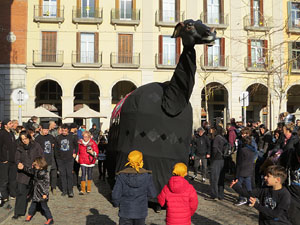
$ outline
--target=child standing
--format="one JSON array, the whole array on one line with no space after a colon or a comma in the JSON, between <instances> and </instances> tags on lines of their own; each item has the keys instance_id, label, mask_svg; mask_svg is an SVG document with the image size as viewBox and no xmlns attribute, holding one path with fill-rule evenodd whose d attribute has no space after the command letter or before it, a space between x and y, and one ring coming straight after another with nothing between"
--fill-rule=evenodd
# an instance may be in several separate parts
<instances>
[{"instance_id":1,"label":"child standing","mask_svg":"<svg viewBox=\"0 0 300 225\"><path fill-rule=\"evenodd\" d=\"M145 220L147 216L148 212L148 197L152 198L156 197L156 192L152 178L151 171L143 169L143 156L141 152L136 150L129 153L128 158L127 168L117 173L116 183L113 189L112 194L112 199L114 207L119 207L119 225L145 225Z\"/></svg>"},{"instance_id":2,"label":"child standing","mask_svg":"<svg viewBox=\"0 0 300 225\"><path fill-rule=\"evenodd\" d=\"M193 186L186 180L184 178L187 174L187 166L183 163L177 163L174 167L173 171L173 175L168 182L164 187L160 193L157 198L160 205L163 206L166 204L167 209L166 222L167 225L191 225L191 217L195 212L197 208L198 204L198 199L197 194Z\"/></svg>"},{"instance_id":3,"label":"child standing","mask_svg":"<svg viewBox=\"0 0 300 225\"><path fill-rule=\"evenodd\" d=\"M54 224L54 221L51 213L49 208L47 204L47 202L49 198L49 185L50 181L48 171L47 173L47 168L48 166L46 161L45 158L41 157L37 157L33 163L33 165L32 163L33 168L23 167L25 166L21 163L18 164L18 169L20 170L24 170L25 172L34 176L34 186L32 202L29 209L27 218L26 218L25 222L30 222L32 218L36 212L37 205L40 205L47 219L46 225L50 224Z\"/></svg>"},{"instance_id":4,"label":"child standing","mask_svg":"<svg viewBox=\"0 0 300 225\"><path fill-rule=\"evenodd\" d=\"M288 211L290 203L291 196L286 188L282 186L287 177L286 171L284 167L274 165L268 167L264 179L268 187L260 189L256 189L250 192L238 185L238 180L232 181L230 186L238 193L243 196L249 198L250 204L251 207L255 207L259 212L259 224L278 225L280 224L291 225L290 221L288 219Z\"/></svg>"}]
</instances>

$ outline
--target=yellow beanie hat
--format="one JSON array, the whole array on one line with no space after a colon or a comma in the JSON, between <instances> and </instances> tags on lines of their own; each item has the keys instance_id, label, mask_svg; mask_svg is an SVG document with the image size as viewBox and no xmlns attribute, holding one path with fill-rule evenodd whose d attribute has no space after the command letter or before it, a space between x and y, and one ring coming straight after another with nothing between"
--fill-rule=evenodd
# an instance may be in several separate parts
<instances>
[{"instance_id":1,"label":"yellow beanie hat","mask_svg":"<svg viewBox=\"0 0 300 225\"><path fill-rule=\"evenodd\" d=\"M174 167L173 171L173 175L175 175L179 176L184 177L187 175L187 166L183 163L177 163Z\"/></svg>"},{"instance_id":2,"label":"yellow beanie hat","mask_svg":"<svg viewBox=\"0 0 300 225\"><path fill-rule=\"evenodd\" d=\"M125 166L129 165L133 168L138 172L139 172L140 168L142 168L144 163L143 162L143 154L139 151L135 150L131 152L130 152L128 156L128 163L125 164Z\"/></svg>"}]
</instances>

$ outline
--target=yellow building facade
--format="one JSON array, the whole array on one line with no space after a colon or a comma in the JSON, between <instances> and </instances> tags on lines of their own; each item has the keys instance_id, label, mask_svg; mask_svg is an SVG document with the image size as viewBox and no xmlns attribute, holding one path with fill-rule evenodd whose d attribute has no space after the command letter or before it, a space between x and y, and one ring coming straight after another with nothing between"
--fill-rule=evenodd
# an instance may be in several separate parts
<instances>
[{"instance_id":1,"label":"yellow building facade","mask_svg":"<svg viewBox=\"0 0 300 225\"><path fill-rule=\"evenodd\" d=\"M218 39L213 47L196 46L197 58L197 72L195 76L195 85L191 101L194 111L194 128L200 126L202 120L208 118L212 122L219 116L225 122L234 117L238 120L242 120L242 110L239 97L242 92L249 91L250 97L246 115L249 120L260 120L266 123L267 89L268 84L271 95L271 123L274 127L278 119L279 102L276 95L277 80L268 79L271 70L288 58L287 44L280 48L275 47L286 40L295 40L298 36L288 34L285 29L279 29L288 16L288 3L277 0L251 0L247 1L207 0L74 0L33 0L28 2L27 65L26 88L30 96L24 111L30 112L34 108L41 105L61 116L64 122L72 122L74 119L64 118L85 104L109 118L101 119L102 129L108 129L110 115L115 104L129 92L142 85L152 82L165 82L171 78L182 48L180 41L170 38L177 22L187 19L201 19L206 25L216 28ZM289 77L290 87L300 82L297 76L292 73ZM288 108L293 110L285 99L281 103L283 112ZM288 70L282 66L282 74L286 75ZM267 62L272 60L272 66ZM99 121L93 119L90 123Z\"/></svg>"}]
</instances>

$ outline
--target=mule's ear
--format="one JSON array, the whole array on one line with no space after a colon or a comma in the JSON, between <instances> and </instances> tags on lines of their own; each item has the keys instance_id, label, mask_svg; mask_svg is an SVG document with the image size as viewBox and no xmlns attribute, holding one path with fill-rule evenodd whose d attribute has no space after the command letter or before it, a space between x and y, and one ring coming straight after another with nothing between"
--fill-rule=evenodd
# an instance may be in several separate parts
<instances>
[{"instance_id":1,"label":"mule's ear","mask_svg":"<svg viewBox=\"0 0 300 225\"><path fill-rule=\"evenodd\" d=\"M180 36L180 33L184 26L184 23L181 22L176 25L172 36L171 35L172 38L176 38Z\"/></svg>"}]
</instances>

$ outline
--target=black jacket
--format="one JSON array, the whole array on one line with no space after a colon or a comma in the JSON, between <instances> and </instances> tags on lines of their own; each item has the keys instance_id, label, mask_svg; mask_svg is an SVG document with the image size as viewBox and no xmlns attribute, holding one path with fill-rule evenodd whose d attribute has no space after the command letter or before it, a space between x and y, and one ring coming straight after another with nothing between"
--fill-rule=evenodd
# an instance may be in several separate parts
<instances>
[{"instance_id":1,"label":"black jacket","mask_svg":"<svg viewBox=\"0 0 300 225\"><path fill-rule=\"evenodd\" d=\"M78 145L77 141L72 133L70 133L66 136L62 135L62 134L56 137L55 157L56 159L63 160L72 160L73 158L73 154L77 154Z\"/></svg>"},{"instance_id":2,"label":"black jacket","mask_svg":"<svg viewBox=\"0 0 300 225\"><path fill-rule=\"evenodd\" d=\"M269 149L270 150L272 142L272 136L271 132L267 130L264 134L260 134L258 144L258 150L262 150L265 153L267 153Z\"/></svg>"},{"instance_id":3,"label":"black jacket","mask_svg":"<svg viewBox=\"0 0 300 225\"><path fill-rule=\"evenodd\" d=\"M192 154L197 156L200 157L206 156L208 154L210 155L211 142L208 137L208 136L204 134L201 136L197 134L196 133L195 137L192 142L193 146L193 152Z\"/></svg>"},{"instance_id":4,"label":"black jacket","mask_svg":"<svg viewBox=\"0 0 300 225\"><path fill-rule=\"evenodd\" d=\"M43 151L39 144L37 142L33 141L27 146L23 145L25 144L21 144L17 147L16 156L15 161L16 159L16 164L21 163L26 167L27 167L31 168L32 166L33 161L38 157L42 157L43 155ZM28 185L30 180L31 175L22 170L18 170L17 177L17 182Z\"/></svg>"},{"instance_id":5,"label":"black jacket","mask_svg":"<svg viewBox=\"0 0 300 225\"><path fill-rule=\"evenodd\" d=\"M12 132L8 132L4 129L3 129L1 130L0 131L0 162L4 162L7 161L15 163L16 143L15 138Z\"/></svg>"},{"instance_id":6,"label":"black jacket","mask_svg":"<svg viewBox=\"0 0 300 225\"><path fill-rule=\"evenodd\" d=\"M288 140L287 140L286 144L283 143L281 147L283 150L283 152L280 157L280 164L286 168L290 168L291 159L290 157L292 156L295 149L295 146L299 143L299 139L298 135L292 135L290 139Z\"/></svg>"},{"instance_id":7,"label":"black jacket","mask_svg":"<svg viewBox=\"0 0 300 225\"><path fill-rule=\"evenodd\" d=\"M24 167L23 171L32 176L34 180L34 184L33 195L32 200L35 202L47 201L49 197L49 185L50 181L49 174L47 171L48 170L37 170L32 168ZM48 197L45 199L43 199L43 195L45 195Z\"/></svg>"},{"instance_id":8,"label":"black jacket","mask_svg":"<svg viewBox=\"0 0 300 225\"><path fill-rule=\"evenodd\" d=\"M223 136L219 135L217 135L213 140L212 154L211 159L214 160L222 160L224 159L223 155L224 151L223 153L223 148L227 141Z\"/></svg>"},{"instance_id":9,"label":"black jacket","mask_svg":"<svg viewBox=\"0 0 300 225\"><path fill-rule=\"evenodd\" d=\"M238 150L239 151L237 155L236 168L237 169L236 173L236 177L249 177L253 175L254 164L253 163L255 155L255 151L254 147L249 145L245 145L245 146Z\"/></svg>"},{"instance_id":10,"label":"black jacket","mask_svg":"<svg viewBox=\"0 0 300 225\"><path fill-rule=\"evenodd\" d=\"M114 207L119 207L119 217L134 219L139 219L146 218L148 213L148 197L153 198L157 195L154 185L152 177L151 172L141 168L139 174L134 168L128 168L119 172L116 181L115 185L112 192L112 199Z\"/></svg>"}]
</instances>

